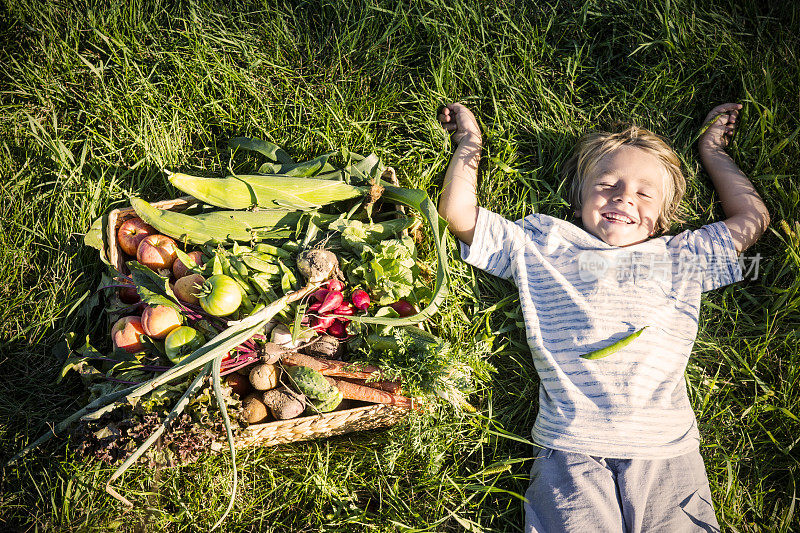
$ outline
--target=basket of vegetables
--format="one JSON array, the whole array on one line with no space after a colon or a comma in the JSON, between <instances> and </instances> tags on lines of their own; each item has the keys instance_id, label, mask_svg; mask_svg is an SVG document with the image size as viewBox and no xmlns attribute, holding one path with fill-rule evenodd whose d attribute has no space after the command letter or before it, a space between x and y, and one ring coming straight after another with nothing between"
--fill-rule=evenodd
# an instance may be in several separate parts
<instances>
[{"instance_id":1,"label":"basket of vegetables","mask_svg":"<svg viewBox=\"0 0 800 533\"><path fill-rule=\"evenodd\" d=\"M207 450L229 450L235 467L235 449L305 440L391 425L440 401L468 410L467 397L491 369L475 346L463 352L432 334L426 324L444 299L449 281L444 224L425 191L400 188L393 172L373 154L366 157L344 151L295 164L278 146L249 138L232 139L232 148L257 152L271 159L252 173L213 178L168 172L169 181L187 196L154 203L133 196L127 205L96 220L84 241L98 250L108 269L92 302L109 324L111 351L95 350L88 335L70 334L65 343L67 357L61 375L76 371L88 387L87 405L20 452L20 457L55 435L75 426L83 449L109 462L122 462L105 487L118 499L130 503L110 485L143 455L180 465ZM422 231L433 242L434 269L419 261L413 233Z\"/></svg>"}]
</instances>

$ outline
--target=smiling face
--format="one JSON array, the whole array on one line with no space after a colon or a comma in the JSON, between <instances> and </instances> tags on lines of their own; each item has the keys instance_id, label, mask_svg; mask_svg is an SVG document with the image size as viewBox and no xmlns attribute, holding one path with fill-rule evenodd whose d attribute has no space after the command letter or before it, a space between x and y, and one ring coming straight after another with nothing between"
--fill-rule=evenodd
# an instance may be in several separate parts
<instances>
[{"instance_id":1,"label":"smiling face","mask_svg":"<svg viewBox=\"0 0 800 533\"><path fill-rule=\"evenodd\" d=\"M609 244L615 246L627 246L642 242L655 233L659 216L663 208L668 176L663 163L654 155L642 149L632 146L623 145L600 158L585 178L581 192L581 207L576 210L576 216L582 220L585 230Z\"/></svg>"}]
</instances>

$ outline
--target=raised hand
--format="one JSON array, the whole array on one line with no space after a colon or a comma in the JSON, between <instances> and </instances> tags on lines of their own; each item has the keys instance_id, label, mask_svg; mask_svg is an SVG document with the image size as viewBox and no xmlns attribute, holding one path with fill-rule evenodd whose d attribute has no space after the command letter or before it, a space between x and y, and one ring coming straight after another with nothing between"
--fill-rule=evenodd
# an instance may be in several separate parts
<instances>
[{"instance_id":1,"label":"raised hand","mask_svg":"<svg viewBox=\"0 0 800 533\"><path fill-rule=\"evenodd\" d=\"M727 147L735 132L736 128L736 122L739 111L743 106L737 103L724 103L713 108L708 114L704 122L705 132L699 137L698 146L700 150L723 150Z\"/></svg>"},{"instance_id":2,"label":"raised hand","mask_svg":"<svg viewBox=\"0 0 800 533\"><path fill-rule=\"evenodd\" d=\"M451 134L451 138L456 145L459 145L466 140L471 140L481 145L482 139L480 129L473 113L465 106L459 103L452 103L442 107L439 111L437 118L444 129Z\"/></svg>"}]
</instances>

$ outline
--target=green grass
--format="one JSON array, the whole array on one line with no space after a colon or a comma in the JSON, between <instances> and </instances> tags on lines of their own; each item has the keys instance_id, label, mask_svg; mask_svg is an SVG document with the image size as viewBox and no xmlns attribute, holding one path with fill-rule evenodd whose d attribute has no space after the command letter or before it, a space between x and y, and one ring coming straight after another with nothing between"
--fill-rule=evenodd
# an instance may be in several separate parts
<instances>
[{"instance_id":1,"label":"green grass","mask_svg":"<svg viewBox=\"0 0 800 533\"><path fill-rule=\"evenodd\" d=\"M103 330L105 324L89 324L77 305L96 286L102 268L95 251L82 246L82 235L96 216L125 204L128 191L155 200L176 196L160 168L220 173L228 166L227 139L240 134L272 140L300 160L343 146L360 153L375 151L398 172L402 184L425 188L436 198L452 147L434 121L438 104L463 100L476 111L487 142L479 193L482 204L514 219L534 210L566 218L570 213L559 171L579 133L620 120L635 122L671 138L687 169L686 227L697 227L722 216L692 142L708 109L727 100L745 104L732 155L760 191L772 214L773 226L748 254L761 253L760 278L705 295L699 336L686 378L703 437L702 446L719 520L727 531L798 531L796 507L800 434L800 300L799 151L800 9L789 2L645 2L618 0L544 3L423 0L412 2L255 2L57 2L10 1L3 4L0 61L0 311L0 432L5 458L79 407L80 382L53 385L61 363L51 350L70 330ZM427 431L422 454L405 427L239 453L240 490L225 530L247 531L518 531L524 514L518 496L526 489L531 448L504 432L526 439L535 417L536 376L524 343L514 288L454 261L454 287L438 320L439 332L454 341L494 334L498 372L490 388L474 399L481 415L460 421L449 416ZM45 531L207 531L224 510L230 481L228 458L212 455L189 467L153 471L143 466L130 470L118 486L137 506L128 511L102 490L113 469L77 460L66 440L58 439L17 467L3 467L0 483L0 528Z\"/></svg>"}]
</instances>

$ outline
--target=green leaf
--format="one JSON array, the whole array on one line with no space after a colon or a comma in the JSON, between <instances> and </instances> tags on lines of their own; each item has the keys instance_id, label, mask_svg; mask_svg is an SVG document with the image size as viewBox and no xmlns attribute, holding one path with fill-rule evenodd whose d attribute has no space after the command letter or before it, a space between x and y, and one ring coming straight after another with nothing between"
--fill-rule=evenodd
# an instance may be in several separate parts
<instances>
[{"instance_id":1,"label":"green leaf","mask_svg":"<svg viewBox=\"0 0 800 533\"><path fill-rule=\"evenodd\" d=\"M182 307L179 301L170 288L168 278L162 277L149 268L135 261L131 261L127 263L129 269L138 293L143 301L149 305L165 305L171 307L180 312Z\"/></svg>"},{"instance_id":2,"label":"green leaf","mask_svg":"<svg viewBox=\"0 0 800 533\"><path fill-rule=\"evenodd\" d=\"M303 162L278 164L274 163L265 163L259 167L259 173L266 174L283 174L294 177L314 177L320 173L327 173L336 170L327 160L338 152L331 152L317 157L311 160Z\"/></svg>"},{"instance_id":3,"label":"green leaf","mask_svg":"<svg viewBox=\"0 0 800 533\"><path fill-rule=\"evenodd\" d=\"M244 137L236 137L229 140L229 147L232 149L240 149L258 152L272 160L280 163L289 164L293 163L292 158L281 148L270 142L252 138Z\"/></svg>"},{"instance_id":4,"label":"green leaf","mask_svg":"<svg viewBox=\"0 0 800 533\"><path fill-rule=\"evenodd\" d=\"M108 223L108 215L104 215L94 220L89 230L84 237L84 244L95 248L99 251L101 261L107 265L112 265L106 254L107 244L106 239Z\"/></svg>"},{"instance_id":5,"label":"green leaf","mask_svg":"<svg viewBox=\"0 0 800 533\"><path fill-rule=\"evenodd\" d=\"M190 256L178 248L176 246L175 250L178 258L187 268L191 272L195 274L201 274L202 270ZM234 241L234 247L236 244Z\"/></svg>"},{"instance_id":6,"label":"green leaf","mask_svg":"<svg viewBox=\"0 0 800 533\"><path fill-rule=\"evenodd\" d=\"M418 323L434 315L446 297L450 282L450 273L448 264L446 235L447 223L439 216L435 205L424 191L417 189L406 189L390 185L382 182L381 185L385 187L383 200L402 204L417 210L422 216L430 230L435 247L437 259L436 274L433 296L429 304L417 314L409 317L395 319L358 316L354 316L351 320L366 323L392 325L409 325Z\"/></svg>"}]
</instances>

